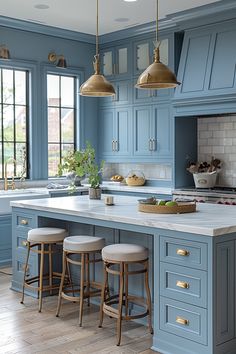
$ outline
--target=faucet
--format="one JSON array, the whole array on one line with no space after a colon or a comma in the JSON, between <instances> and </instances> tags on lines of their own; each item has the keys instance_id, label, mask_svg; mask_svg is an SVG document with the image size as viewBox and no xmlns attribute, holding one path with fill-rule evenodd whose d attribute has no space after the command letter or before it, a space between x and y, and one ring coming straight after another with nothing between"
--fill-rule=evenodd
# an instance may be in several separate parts
<instances>
[{"instance_id":1,"label":"faucet","mask_svg":"<svg viewBox=\"0 0 236 354\"><path fill-rule=\"evenodd\" d=\"M14 163L16 167L16 160L12 158L11 158L7 160L4 165L4 190L8 190L8 186L9 188L10 186L13 191L15 189L14 174L15 173L13 173L11 182L8 181L8 179L7 166L9 162L13 162L13 165Z\"/></svg>"}]
</instances>

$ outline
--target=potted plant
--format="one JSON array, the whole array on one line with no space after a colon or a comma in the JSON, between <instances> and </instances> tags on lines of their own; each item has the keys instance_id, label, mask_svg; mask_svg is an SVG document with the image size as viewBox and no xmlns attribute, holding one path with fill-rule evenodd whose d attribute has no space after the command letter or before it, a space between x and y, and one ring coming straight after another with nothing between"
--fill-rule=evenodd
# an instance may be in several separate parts
<instances>
[{"instance_id":1,"label":"potted plant","mask_svg":"<svg viewBox=\"0 0 236 354\"><path fill-rule=\"evenodd\" d=\"M58 166L58 174L61 175L63 174L63 171L72 172L77 176L81 178L87 176L90 185L89 192L89 199L101 199L101 191L100 186L104 161L101 162L100 166L96 163L95 156L95 150L88 141L86 144L86 148L83 150L69 151L63 159L63 163ZM75 184L72 182L72 189L75 189Z\"/></svg>"}]
</instances>

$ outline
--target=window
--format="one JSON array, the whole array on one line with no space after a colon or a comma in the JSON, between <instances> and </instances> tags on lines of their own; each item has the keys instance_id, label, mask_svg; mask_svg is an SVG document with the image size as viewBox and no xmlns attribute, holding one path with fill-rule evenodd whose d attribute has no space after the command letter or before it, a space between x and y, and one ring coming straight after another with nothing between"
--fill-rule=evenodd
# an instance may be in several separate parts
<instances>
[{"instance_id":1,"label":"window","mask_svg":"<svg viewBox=\"0 0 236 354\"><path fill-rule=\"evenodd\" d=\"M28 85L29 75L28 71L11 69L0 68L0 178L5 178L5 172L4 165L7 161L7 167L6 171L7 177L17 176L23 178L28 177L27 158L28 124Z\"/></svg>"},{"instance_id":2,"label":"window","mask_svg":"<svg viewBox=\"0 0 236 354\"><path fill-rule=\"evenodd\" d=\"M69 150L75 150L75 119L76 115L75 94L76 78L71 76L65 76L54 74L47 74L47 94L48 116L48 176L53 177L57 175L58 171L58 165L61 161L64 154Z\"/></svg>"}]
</instances>

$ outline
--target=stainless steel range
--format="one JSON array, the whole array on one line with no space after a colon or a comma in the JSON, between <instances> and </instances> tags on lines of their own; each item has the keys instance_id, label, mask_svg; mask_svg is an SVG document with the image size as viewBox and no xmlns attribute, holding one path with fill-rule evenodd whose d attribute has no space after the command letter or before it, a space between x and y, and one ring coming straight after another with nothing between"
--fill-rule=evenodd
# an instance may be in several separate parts
<instances>
[{"instance_id":1,"label":"stainless steel range","mask_svg":"<svg viewBox=\"0 0 236 354\"><path fill-rule=\"evenodd\" d=\"M194 188L187 188L177 189L172 192L173 200L190 200L198 202L207 203L213 203L229 205L236 205L236 186L235 188L231 187L216 187L208 189Z\"/></svg>"}]
</instances>

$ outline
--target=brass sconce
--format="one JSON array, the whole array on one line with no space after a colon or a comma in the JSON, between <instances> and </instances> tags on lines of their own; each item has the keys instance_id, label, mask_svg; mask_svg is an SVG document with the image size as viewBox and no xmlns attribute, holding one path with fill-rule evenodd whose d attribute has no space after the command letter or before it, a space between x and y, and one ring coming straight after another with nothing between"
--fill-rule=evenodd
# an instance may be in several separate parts
<instances>
[{"instance_id":1,"label":"brass sconce","mask_svg":"<svg viewBox=\"0 0 236 354\"><path fill-rule=\"evenodd\" d=\"M48 55L48 58L49 62L54 63L58 62L57 63L56 66L62 68L67 68L67 66L66 61L63 55L58 55L54 52L50 52Z\"/></svg>"},{"instance_id":2,"label":"brass sconce","mask_svg":"<svg viewBox=\"0 0 236 354\"><path fill-rule=\"evenodd\" d=\"M0 45L0 59L10 59L10 53L8 48L4 45Z\"/></svg>"}]
</instances>

